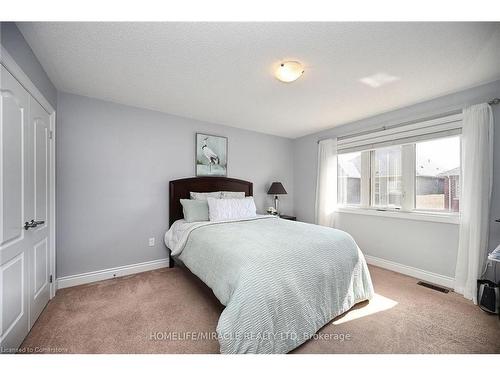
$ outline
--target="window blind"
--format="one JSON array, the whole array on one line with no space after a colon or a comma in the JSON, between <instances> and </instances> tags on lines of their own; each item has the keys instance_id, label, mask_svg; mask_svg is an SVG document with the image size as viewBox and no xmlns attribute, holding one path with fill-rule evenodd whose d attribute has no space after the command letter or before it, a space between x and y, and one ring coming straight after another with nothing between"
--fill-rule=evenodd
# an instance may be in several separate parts
<instances>
[{"instance_id":1,"label":"window blind","mask_svg":"<svg viewBox=\"0 0 500 375\"><path fill-rule=\"evenodd\" d=\"M338 138L338 153L346 153L362 151L384 147L406 144L437 138L446 137L461 134L462 113L435 119L398 126L359 135L349 135Z\"/></svg>"}]
</instances>

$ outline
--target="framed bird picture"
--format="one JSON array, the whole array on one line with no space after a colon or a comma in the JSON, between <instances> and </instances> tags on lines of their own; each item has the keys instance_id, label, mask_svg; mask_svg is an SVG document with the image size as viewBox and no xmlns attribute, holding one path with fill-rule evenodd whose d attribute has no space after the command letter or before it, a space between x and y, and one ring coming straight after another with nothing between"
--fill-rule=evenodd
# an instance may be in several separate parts
<instances>
[{"instance_id":1,"label":"framed bird picture","mask_svg":"<svg viewBox=\"0 0 500 375\"><path fill-rule=\"evenodd\" d=\"M228 141L226 137L204 134L200 133L196 133L196 153L195 157L196 163L196 176L227 176L227 146Z\"/></svg>"}]
</instances>

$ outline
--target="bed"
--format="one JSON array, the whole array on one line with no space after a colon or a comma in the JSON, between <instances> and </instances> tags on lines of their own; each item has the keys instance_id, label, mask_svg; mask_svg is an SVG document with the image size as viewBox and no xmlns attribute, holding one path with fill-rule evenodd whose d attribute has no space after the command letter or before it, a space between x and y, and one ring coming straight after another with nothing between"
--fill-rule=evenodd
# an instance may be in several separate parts
<instances>
[{"instance_id":1,"label":"bed","mask_svg":"<svg viewBox=\"0 0 500 375\"><path fill-rule=\"evenodd\" d=\"M267 215L261 215L251 218L218 222L186 222L183 217L180 199L189 198L189 192L239 191L250 197L253 192L252 182L220 177L203 177L170 181L170 228L164 238L175 262L183 265L206 284L225 307L219 319L217 333L221 353L287 353L311 338L321 327L359 302L370 299L373 295L373 288L366 262L362 253L350 235L340 230L305 223L290 221Z\"/></svg>"}]
</instances>

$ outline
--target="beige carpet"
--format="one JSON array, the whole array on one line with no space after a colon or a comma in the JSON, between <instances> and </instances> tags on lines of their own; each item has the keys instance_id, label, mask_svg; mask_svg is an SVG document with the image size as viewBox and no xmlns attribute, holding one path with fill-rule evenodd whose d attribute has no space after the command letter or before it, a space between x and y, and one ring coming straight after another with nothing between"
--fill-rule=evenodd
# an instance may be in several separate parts
<instances>
[{"instance_id":1,"label":"beige carpet","mask_svg":"<svg viewBox=\"0 0 500 375\"><path fill-rule=\"evenodd\" d=\"M203 338L203 333L208 336L215 330L222 307L207 287L187 271L180 268L153 271L61 290L45 309L22 345L24 352L88 353L218 353L219 349L216 339ZM416 285L416 279L375 267L370 267L376 295L372 301L358 305L320 330L321 335L299 347L293 353L500 353L500 322L497 316L489 315L455 293L445 294Z\"/></svg>"}]
</instances>

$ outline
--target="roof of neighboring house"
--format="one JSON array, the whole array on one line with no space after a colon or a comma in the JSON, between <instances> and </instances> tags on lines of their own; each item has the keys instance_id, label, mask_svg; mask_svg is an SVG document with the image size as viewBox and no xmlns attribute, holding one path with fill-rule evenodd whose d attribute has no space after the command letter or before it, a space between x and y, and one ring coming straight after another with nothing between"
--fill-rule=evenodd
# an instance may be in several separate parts
<instances>
[{"instance_id":1,"label":"roof of neighboring house","mask_svg":"<svg viewBox=\"0 0 500 375\"><path fill-rule=\"evenodd\" d=\"M352 178L361 178L361 158L358 156L354 156L350 157L348 156L342 158L342 162L338 163L339 171L339 175L343 175Z\"/></svg>"},{"instance_id":2,"label":"roof of neighboring house","mask_svg":"<svg viewBox=\"0 0 500 375\"><path fill-rule=\"evenodd\" d=\"M460 167L456 167L456 168L451 169L438 174L437 176L441 177L450 176L459 176L461 171Z\"/></svg>"},{"instance_id":3,"label":"roof of neighboring house","mask_svg":"<svg viewBox=\"0 0 500 375\"><path fill-rule=\"evenodd\" d=\"M350 161L342 163L343 164L338 167L343 171L342 175L345 175L351 178L360 178L361 176L360 172L357 165L351 161Z\"/></svg>"},{"instance_id":4,"label":"roof of neighboring house","mask_svg":"<svg viewBox=\"0 0 500 375\"><path fill-rule=\"evenodd\" d=\"M433 177L437 176L444 171L444 168L443 168L438 164L434 161L430 159L428 159L424 161L416 164L416 175L419 176L426 176Z\"/></svg>"}]
</instances>

